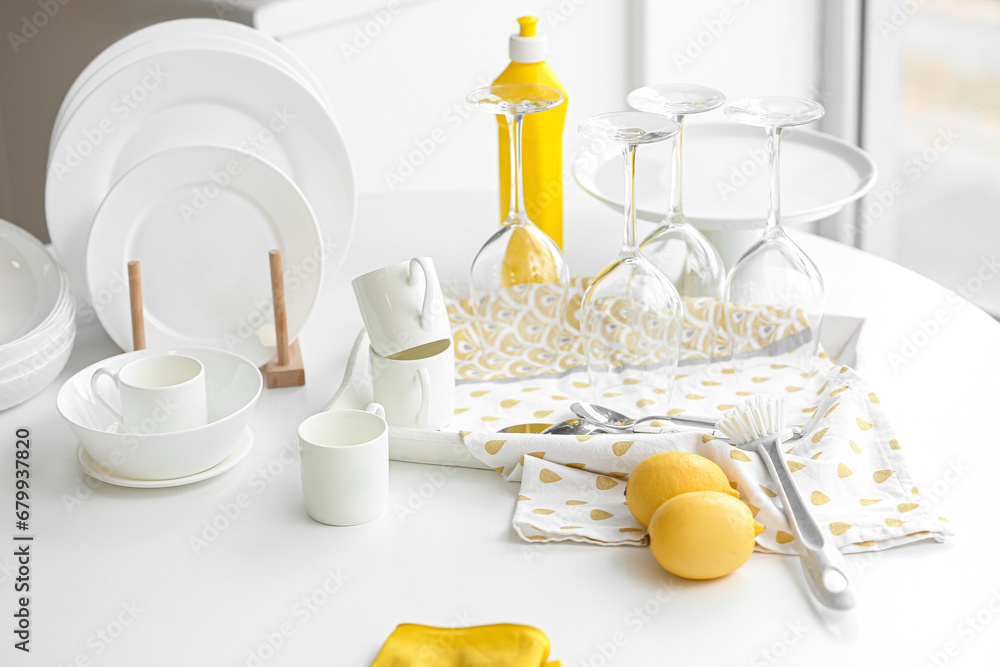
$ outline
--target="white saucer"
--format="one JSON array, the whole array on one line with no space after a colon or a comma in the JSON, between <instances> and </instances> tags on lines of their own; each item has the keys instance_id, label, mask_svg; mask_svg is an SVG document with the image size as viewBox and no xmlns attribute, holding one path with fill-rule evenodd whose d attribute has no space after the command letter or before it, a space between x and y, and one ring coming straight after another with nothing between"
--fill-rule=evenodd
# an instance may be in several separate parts
<instances>
[{"instance_id":1,"label":"white saucer","mask_svg":"<svg viewBox=\"0 0 1000 667\"><path fill-rule=\"evenodd\" d=\"M216 465L202 472L179 478L160 480L139 480L119 476L104 471L85 450L82 445L78 445L77 454L80 465L87 474L94 478L114 485L135 488L163 488L181 486L205 480L219 475L229 470L235 466L248 455L252 448L254 440L251 428L247 427L240 436L234 450L224 459Z\"/></svg>"}]
</instances>

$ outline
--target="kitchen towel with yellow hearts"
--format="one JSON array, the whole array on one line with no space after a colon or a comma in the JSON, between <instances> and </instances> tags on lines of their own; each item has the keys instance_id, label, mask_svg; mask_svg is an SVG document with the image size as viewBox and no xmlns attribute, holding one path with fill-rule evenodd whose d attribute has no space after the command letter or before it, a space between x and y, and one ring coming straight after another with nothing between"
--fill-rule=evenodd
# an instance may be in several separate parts
<instances>
[{"instance_id":1,"label":"kitchen towel with yellow hearts","mask_svg":"<svg viewBox=\"0 0 1000 667\"><path fill-rule=\"evenodd\" d=\"M643 544L646 530L634 519L625 504L624 490L628 475L639 462L658 451L682 450L705 456L718 464L766 531L757 537L758 550L794 554L793 536L777 498L777 487L756 452L746 452L712 436L695 432L665 434L605 434L590 436L527 435L476 431L465 434L466 445L477 458L509 480L522 482L512 521L515 530L523 539L537 541L571 540L601 544ZM851 368L830 366L790 396L808 397L806 409L801 399L789 401L788 420L807 414L803 437L784 444L792 474L815 520L844 553L880 550L924 539L942 541L953 532L920 494L906 463L902 447L893 434L878 398ZM735 400L736 383L721 382L710 389L714 401ZM699 372L687 378L688 384L697 383Z\"/></svg>"},{"instance_id":2,"label":"kitchen towel with yellow hearts","mask_svg":"<svg viewBox=\"0 0 1000 667\"><path fill-rule=\"evenodd\" d=\"M644 458L659 451L682 450L704 455L719 464L766 530L756 539L760 550L794 554L791 531L778 504L777 490L759 456L699 433L641 435L551 436L495 433L505 426L536 422L552 423L572 417L569 407L574 400L592 400L579 341L578 311L585 280L575 278L565 310L547 284L517 286L492 305L490 323L474 323L468 299L450 298L448 303L456 354L456 411L448 430L461 431L471 454L509 480L522 482L514 516L514 529L529 540L572 540L602 544L641 544L646 533L625 507L624 488L629 472ZM758 360L751 370L738 371L709 361L728 345L717 299L685 299L680 363L667 414L687 413L715 417L751 395L766 393L785 396L786 423L804 428L804 436L785 445L794 478L818 524L844 552L879 550L924 539L943 540L953 532L920 495L878 397L852 368L834 363L821 351L811 376L789 368L787 350L811 335L794 313L752 306L739 311L742 322L752 321L755 340L751 342ZM599 402L631 415L666 402L664 395L644 395L636 384L636 393L603 394Z\"/></svg>"}]
</instances>

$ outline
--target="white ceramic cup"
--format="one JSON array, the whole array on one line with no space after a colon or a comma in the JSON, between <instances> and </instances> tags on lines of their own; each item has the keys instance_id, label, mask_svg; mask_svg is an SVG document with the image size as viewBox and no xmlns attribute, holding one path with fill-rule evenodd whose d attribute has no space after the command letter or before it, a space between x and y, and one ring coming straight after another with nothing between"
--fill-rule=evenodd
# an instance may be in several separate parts
<instances>
[{"instance_id":1,"label":"white ceramic cup","mask_svg":"<svg viewBox=\"0 0 1000 667\"><path fill-rule=\"evenodd\" d=\"M333 410L313 415L302 422L298 428L299 450L303 491L306 509L310 517L321 523L340 526L357 525L373 520L384 512L388 496L388 430L382 406L372 402L365 410Z\"/></svg>"},{"instance_id":2,"label":"white ceramic cup","mask_svg":"<svg viewBox=\"0 0 1000 667\"><path fill-rule=\"evenodd\" d=\"M410 260L387 266L354 279L352 283L363 321L374 349L382 357L390 357L409 349L451 337L449 318L434 265L430 258L416 257Z\"/></svg>"},{"instance_id":3,"label":"white ceramic cup","mask_svg":"<svg viewBox=\"0 0 1000 667\"><path fill-rule=\"evenodd\" d=\"M369 348L374 399L385 407L386 421L393 426L432 430L439 430L448 424L454 414L455 376L453 343L449 338L422 345L399 354L394 358L387 358L378 354L373 348Z\"/></svg>"},{"instance_id":4,"label":"white ceramic cup","mask_svg":"<svg viewBox=\"0 0 1000 667\"><path fill-rule=\"evenodd\" d=\"M165 354L141 358L128 363L117 371L105 367L97 370L91 377L91 387L94 395L130 432L147 434L183 431L207 424L207 398L204 366L198 359L182 355ZM111 380L120 395L121 411L111 404L98 389L99 380L105 376Z\"/></svg>"}]
</instances>

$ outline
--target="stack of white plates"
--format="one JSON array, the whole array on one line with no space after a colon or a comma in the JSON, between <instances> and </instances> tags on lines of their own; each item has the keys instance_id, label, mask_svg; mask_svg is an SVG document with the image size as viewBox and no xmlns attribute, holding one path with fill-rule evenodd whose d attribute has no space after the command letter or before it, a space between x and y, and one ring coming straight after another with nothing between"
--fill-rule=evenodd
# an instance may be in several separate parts
<instances>
[{"instance_id":1,"label":"stack of white plates","mask_svg":"<svg viewBox=\"0 0 1000 667\"><path fill-rule=\"evenodd\" d=\"M284 46L251 28L222 20L184 19L154 25L127 36L103 52L81 72L60 107L51 141L46 191L48 227L56 253L74 285L87 297L112 339L125 350L132 350L126 266L133 259L141 262L147 348L154 349L182 346L222 347L261 365L276 354L267 251L282 250L290 341L298 335L316 303L324 275L332 275L343 261L353 226L355 196L351 164L319 83L300 61Z\"/></svg>"},{"instance_id":2,"label":"stack of white plates","mask_svg":"<svg viewBox=\"0 0 1000 667\"><path fill-rule=\"evenodd\" d=\"M29 399L44 389L59 375L71 352L75 336L75 305L65 276L41 243L30 234L9 222L0 219L0 411Z\"/></svg>"}]
</instances>

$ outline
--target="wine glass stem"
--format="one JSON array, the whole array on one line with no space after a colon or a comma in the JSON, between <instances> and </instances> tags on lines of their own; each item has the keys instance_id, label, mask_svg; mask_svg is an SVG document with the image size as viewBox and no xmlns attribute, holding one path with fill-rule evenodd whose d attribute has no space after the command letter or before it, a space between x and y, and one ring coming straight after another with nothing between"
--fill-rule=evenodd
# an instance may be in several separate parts
<instances>
[{"instance_id":1,"label":"wine glass stem","mask_svg":"<svg viewBox=\"0 0 1000 667\"><path fill-rule=\"evenodd\" d=\"M677 122L680 129L672 142L671 154L671 162L672 166L671 175L670 200L667 219L669 220L683 215L682 210L682 136L684 115L678 114L670 117Z\"/></svg>"},{"instance_id":2,"label":"wine glass stem","mask_svg":"<svg viewBox=\"0 0 1000 667\"><path fill-rule=\"evenodd\" d=\"M780 229L780 146L781 128L772 126L767 129L769 160L769 191L768 208L765 232L765 236L771 237L779 233Z\"/></svg>"},{"instance_id":3,"label":"wine glass stem","mask_svg":"<svg viewBox=\"0 0 1000 667\"><path fill-rule=\"evenodd\" d=\"M505 224L519 222L521 218L525 217L525 208L523 188L521 152L522 144L522 127L524 114L507 113L506 118L509 131L510 181L509 213Z\"/></svg>"},{"instance_id":4,"label":"wine glass stem","mask_svg":"<svg viewBox=\"0 0 1000 667\"><path fill-rule=\"evenodd\" d=\"M638 253L639 249L636 243L635 224L635 208L634 185L635 161L636 144L624 144L622 147L625 177L626 194L625 199L625 220L624 243L621 255L634 255Z\"/></svg>"}]
</instances>

